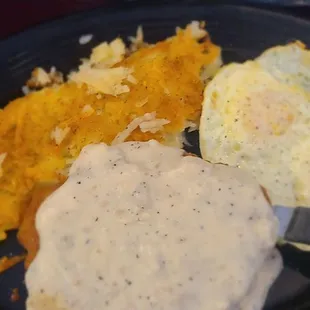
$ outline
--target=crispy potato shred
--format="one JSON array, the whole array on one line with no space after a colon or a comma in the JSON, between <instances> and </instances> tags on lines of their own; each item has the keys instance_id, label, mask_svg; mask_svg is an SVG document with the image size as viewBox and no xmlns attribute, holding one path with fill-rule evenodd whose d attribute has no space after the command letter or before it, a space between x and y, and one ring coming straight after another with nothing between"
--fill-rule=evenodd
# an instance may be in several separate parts
<instances>
[{"instance_id":1,"label":"crispy potato shred","mask_svg":"<svg viewBox=\"0 0 310 310\"><path fill-rule=\"evenodd\" d=\"M177 140L189 123L197 122L200 117L204 83L201 79L201 71L211 65L212 69L220 57L220 48L212 43L206 32L198 38L193 35L193 27L187 27L183 30L178 30L176 35L154 45L146 45L131 53L125 53L119 40L110 45L105 44L99 49L93 49L97 54L84 61L79 71L71 74L67 82L42 89L10 102L4 109L0 109L0 155L2 159L0 166L0 240L6 239L6 230L19 229L18 238L30 252L37 247L34 226L34 215L38 207L35 201L39 199L38 190L43 196L48 192L43 185L36 188L36 184L62 183L66 178L68 169L83 147L88 144L103 142L109 144L135 119L149 113L156 113L156 118L163 120L158 130L142 130L138 126L125 139L143 141L154 139L167 144ZM111 71L111 80L101 88L97 88L102 77L102 83L108 80ZM82 72L86 68L87 76L78 75L78 79L71 78ZM100 50L105 51L106 55L100 55ZM31 260L31 255L26 262L27 266ZM37 198L30 199L33 192ZM93 88L93 84L96 76L98 78ZM33 244L29 244L27 240L32 240Z\"/></svg>"},{"instance_id":2,"label":"crispy potato shred","mask_svg":"<svg viewBox=\"0 0 310 310\"><path fill-rule=\"evenodd\" d=\"M8 256L3 256L0 260L0 273L1 273L24 260L26 255L17 255L15 256L10 257Z\"/></svg>"},{"instance_id":3,"label":"crispy potato shred","mask_svg":"<svg viewBox=\"0 0 310 310\"><path fill-rule=\"evenodd\" d=\"M13 288L12 291L10 298L11 302L15 302L19 301L20 297L19 291L18 288Z\"/></svg>"}]
</instances>

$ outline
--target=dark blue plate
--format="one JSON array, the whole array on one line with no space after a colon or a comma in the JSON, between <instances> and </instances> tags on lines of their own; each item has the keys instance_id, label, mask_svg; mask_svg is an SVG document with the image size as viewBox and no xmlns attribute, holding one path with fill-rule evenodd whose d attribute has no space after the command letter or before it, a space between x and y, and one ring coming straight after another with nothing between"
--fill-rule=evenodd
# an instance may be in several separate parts
<instances>
[{"instance_id":1,"label":"dark blue plate","mask_svg":"<svg viewBox=\"0 0 310 310\"><path fill-rule=\"evenodd\" d=\"M98 9L39 26L0 42L0 106L4 106L9 101L21 95L21 87L27 79L32 69L37 66L49 67L54 65L63 72L67 72L79 64L79 59L88 55L93 46L104 40L111 40L117 36L126 37L134 34L138 25L143 25L147 41L154 42L164 38L174 33L175 26L184 25L192 20L207 20L207 28L215 42L223 47L225 62L234 61L242 61L257 56L265 49L277 44L282 44L298 39L303 41L310 47L310 23L301 19L252 8L225 6L188 5L180 4L163 7L156 7L149 6L129 11ZM310 309L310 254L302 252L290 246L285 246L280 249L284 258L285 268L271 290L266 305L266 309L297 310ZM11 310L20 310L25 309L26 290L23 283L24 273L23 265L20 264L0 276L0 309ZM15 234L12 232L4 243L0 245L0 255L21 253L22 249L17 244ZM199 154L197 133L191 133L188 138L194 146L188 150ZM95 37L88 45L80 45L78 41L80 36L91 32ZM14 303L10 302L11 288L20 288L21 299Z\"/></svg>"}]
</instances>

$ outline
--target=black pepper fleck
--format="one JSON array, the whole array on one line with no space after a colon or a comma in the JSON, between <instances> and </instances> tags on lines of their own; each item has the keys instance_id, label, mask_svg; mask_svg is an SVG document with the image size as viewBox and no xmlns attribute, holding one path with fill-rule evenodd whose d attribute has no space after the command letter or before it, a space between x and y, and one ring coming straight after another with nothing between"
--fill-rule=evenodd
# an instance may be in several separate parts
<instances>
[{"instance_id":1,"label":"black pepper fleck","mask_svg":"<svg viewBox=\"0 0 310 310\"><path fill-rule=\"evenodd\" d=\"M126 284L128 285L132 285L132 281L131 281L127 279L125 279Z\"/></svg>"}]
</instances>

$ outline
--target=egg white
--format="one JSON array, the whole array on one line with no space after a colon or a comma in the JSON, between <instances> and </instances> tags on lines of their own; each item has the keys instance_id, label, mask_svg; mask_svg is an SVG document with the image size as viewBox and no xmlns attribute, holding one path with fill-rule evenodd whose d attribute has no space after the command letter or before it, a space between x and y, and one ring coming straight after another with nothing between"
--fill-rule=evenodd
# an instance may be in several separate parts
<instances>
[{"instance_id":1,"label":"egg white","mask_svg":"<svg viewBox=\"0 0 310 310\"><path fill-rule=\"evenodd\" d=\"M266 188L271 200L272 204L281 204L289 206L306 205L310 206L310 193L309 189L310 173L310 162L309 158L310 146L310 51L304 49L301 43L296 43L271 48L256 59L242 64L233 63L223 67L205 89L202 114L200 122L200 147L203 158L214 163L219 162L233 166L237 166L252 173L261 185Z\"/></svg>"}]
</instances>

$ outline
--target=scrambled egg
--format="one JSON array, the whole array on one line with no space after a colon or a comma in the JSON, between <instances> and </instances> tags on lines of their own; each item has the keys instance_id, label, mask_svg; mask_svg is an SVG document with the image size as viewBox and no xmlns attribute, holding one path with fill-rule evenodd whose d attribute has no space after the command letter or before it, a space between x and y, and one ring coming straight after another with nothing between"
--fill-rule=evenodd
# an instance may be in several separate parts
<instances>
[{"instance_id":1,"label":"scrambled egg","mask_svg":"<svg viewBox=\"0 0 310 310\"><path fill-rule=\"evenodd\" d=\"M266 51L259 57L253 61L248 61L243 64L230 64L222 68L213 80L205 89L202 115L200 125L200 145L203 157L213 162L219 162L242 168L251 172L261 185L265 187L273 205L280 204L288 206L296 206L301 205L310 206L310 191L309 187L310 165L309 155L310 143L310 51L306 50L301 43L297 42L283 46L277 46Z\"/></svg>"},{"instance_id":2,"label":"scrambled egg","mask_svg":"<svg viewBox=\"0 0 310 310\"><path fill-rule=\"evenodd\" d=\"M154 139L167 144L176 144L180 139L181 132L191 123L199 120L204 84L200 76L207 78L213 75L221 64L221 50L211 42L206 32L195 28L193 23L184 30L178 30L177 35L157 44L141 48L128 56L120 39L109 45L105 43L96 48L90 59L84 62L78 72L73 72L70 76L70 81L60 85L43 89L11 102L0 112L0 153L1 159L0 198L0 240L6 238L6 230L19 228L23 214L29 204L31 193L36 183L62 182L66 177L67 169L85 145L92 143L104 142L110 145L121 132L128 130L128 126L135 120L147 115L152 117L134 127L124 136L124 140L138 140L143 141Z\"/></svg>"}]
</instances>

